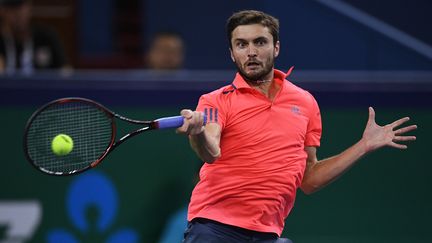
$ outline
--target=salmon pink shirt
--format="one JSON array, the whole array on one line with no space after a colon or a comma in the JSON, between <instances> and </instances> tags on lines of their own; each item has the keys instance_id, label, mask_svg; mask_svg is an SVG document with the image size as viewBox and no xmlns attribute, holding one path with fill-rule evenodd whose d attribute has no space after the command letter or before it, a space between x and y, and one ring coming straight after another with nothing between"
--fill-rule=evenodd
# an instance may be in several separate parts
<instances>
[{"instance_id":1,"label":"salmon pink shirt","mask_svg":"<svg viewBox=\"0 0 432 243\"><path fill-rule=\"evenodd\" d=\"M206 113L208 122L218 123L221 128L221 157L211 164L205 163L200 172L200 180L193 191L188 212L188 221L198 217L210 219L226 224L261 232L272 232L281 235L284 227L285 220L293 207L297 189L301 184L305 170L307 154L304 146L319 146L321 135L321 120L319 108L315 99L311 94L285 79L289 75L274 69L274 80L281 86L273 101L249 85L238 73L232 84L223 87L210 93L201 96L196 110Z\"/></svg>"}]
</instances>

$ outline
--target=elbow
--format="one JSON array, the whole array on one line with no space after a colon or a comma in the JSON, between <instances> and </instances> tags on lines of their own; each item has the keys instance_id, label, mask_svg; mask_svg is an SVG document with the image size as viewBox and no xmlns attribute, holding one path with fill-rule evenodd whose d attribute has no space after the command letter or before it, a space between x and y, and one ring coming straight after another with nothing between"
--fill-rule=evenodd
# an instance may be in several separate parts
<instances>
[{"instance_id":1,"label":"elbow","mask_svg":"<svg viewBox=\"0 0 432 243\"><path fill-rule=\"evenodd\" d=\"M204 151L201 151L200 156L201 159L206 163L211 164L215 161L221 157L221 152L220 148L217 148L216 151L212 151L208 150Z\"/></svg>"},{"instance_id":2,"label":"elbow","mask_svg":"<svg viewBox=\"0 0 432 243\"><path fill-rule=\"evenodd\" d=\"M313 183L307 181L303 181L303 182L300 188L301 188L301 189L306 195L310 195L319 190L320 188L319 186Z\"/></svg>"},{"instance_id":3,"label":"elbow","mask_svg":"<svg viewBox=\"0 0 432 243\"><path fill-rule=\"evenodd\" d=\"M304 187L302 186L301 188L304 194L309 195L313 194L316 190L313 188L308 187Z\"/></svg>"},{"instance_id":4,"label":"elbow","mask_svg":"<svg viewBox=\"0 0 432 243\"><path fill-rule=\"evenodd\" d=\"M213 155L201 156L201 158L205 163L209 164L213 164L213 162L217 160L219 157L220 159L220 153L216 155Z\"/></svg>"}]
</instances>

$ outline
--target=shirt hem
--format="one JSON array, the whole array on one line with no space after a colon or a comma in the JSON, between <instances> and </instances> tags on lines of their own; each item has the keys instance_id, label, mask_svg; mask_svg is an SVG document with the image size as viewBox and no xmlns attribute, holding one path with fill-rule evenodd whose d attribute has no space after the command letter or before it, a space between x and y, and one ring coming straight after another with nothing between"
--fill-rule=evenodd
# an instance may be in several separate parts
<instances>
[{"instance_id":1,"label":"shirt hem","mask_svg":"<svg viewBox=\"0 0 432 243\"><path fill-rule=\"evenodd\" d=\"M224 218L216 217L209 215L195 215L197 216L188 217L188 221L191 221L196 218L203 218L216 221L220 223L221 223L233 226L238 227L249 230L266 233L274 233L278 235L279 238L282 234L282 230L277 227L265 226L259 225L243 222L233 222L232 220Z\"/></svg>"}]
</instances>

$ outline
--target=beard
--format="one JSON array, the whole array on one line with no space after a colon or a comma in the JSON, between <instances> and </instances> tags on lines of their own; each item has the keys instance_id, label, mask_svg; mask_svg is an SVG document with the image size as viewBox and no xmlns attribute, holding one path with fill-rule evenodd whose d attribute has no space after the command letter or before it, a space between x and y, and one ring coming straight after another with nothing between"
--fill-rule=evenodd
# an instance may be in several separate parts
<instances>
[{"instance_id":1,"label":"beard","mask_svg":"<svg viewBox=\"0 0 432 243\"><path fill-rule=\"evenodd\" d=\"M253 58L248 60L248 61L243 64L237 60L235 62L237 69L237 70L242 77L247 81L258 84L258 83L262 83L271 80L265 80L269 73L273 72L274 62L274 57L269 56L265 62L261 62ZM253 72L247 73L245 69L247 68L249 64L252 64L257 65L258 70Z\"/></svg>"}]
</instances>

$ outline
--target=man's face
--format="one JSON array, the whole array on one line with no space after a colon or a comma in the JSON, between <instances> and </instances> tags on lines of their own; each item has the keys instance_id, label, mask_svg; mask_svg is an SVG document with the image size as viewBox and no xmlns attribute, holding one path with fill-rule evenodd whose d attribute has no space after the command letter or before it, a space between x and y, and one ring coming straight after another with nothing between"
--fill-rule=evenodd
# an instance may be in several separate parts
<instances>
[{"instance_id":1,"label":"man's face","mask_svg":"<svg viewBox=\"0 0 432 243\"><path fill-rule=\"evenodd\" d=\"M275 46L273 43L273 37L268 28L258 24L254 24L250 25L241 25L235 28L232 33L231 43L232 47L230 50L232 59L235 63L240 74L248 81L255 82L268 79L270 76L274 66L274 59L278 56L280 45L278 41Z\"/></svg>"}]
</instances>

